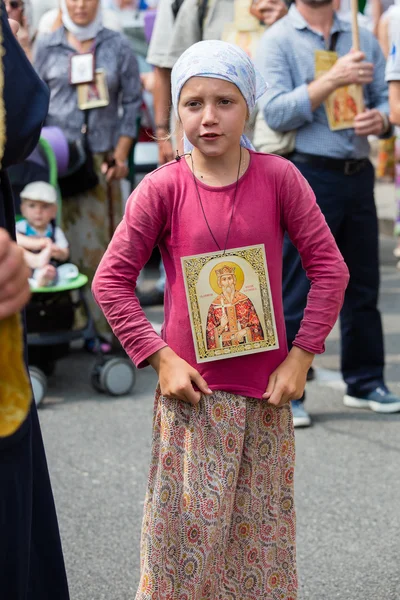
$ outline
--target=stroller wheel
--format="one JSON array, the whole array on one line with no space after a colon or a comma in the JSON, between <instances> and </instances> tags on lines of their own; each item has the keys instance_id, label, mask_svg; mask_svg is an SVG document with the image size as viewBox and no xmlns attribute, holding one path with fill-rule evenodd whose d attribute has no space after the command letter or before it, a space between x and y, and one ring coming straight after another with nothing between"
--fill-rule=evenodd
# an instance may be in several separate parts
<instances>
[{"instance_id":1,"label":"stroller wheel","mask_svg":"<svg viewBox=\"0 0 400 600\"><path fill-rule=\"evenodd\" d=\"M102 365L98 364L96 364L92 371L91 376L91 383L94 390L100 393L103 393L104 391L101 385L100 380L100 376L102 368Z\"/></svg>"},{"instance_id":2,"label":"stroller wheel","mask_svg":"<svg viewBox=\"0 0 400 600\"><path fill-rule=\"evenodd\" d=\"M110 358L101 368L99 378L100 387L105 392L114 396L121 396L129 393L133 387L136 379L136 373L135 368L129 360L125 358Z\"/></svg>"},{"instance_id":3,"label":"stroller wheel","mask_svg":"<svg viewBox=\"0 0 400 600\"><path fill-rule=\"evenodd\" d=\"M53 359L53 361L48 361L45 363L38 365L39 370L43 372L45 376L49 377L49 376L53 375L54 372L56 367L56 363Z\"/></svg>"},{"instance_id":4,"label":"stroller wheel","mask_svg":"<svg viewBox=\"0 0 400 600\"><path fill-rule=\"evenodd\" d=\"M33 394L36 406L39 406L45 396L47 389L47 379L45 374L37 367L33 366L29 366L29 373L33 390Z\"/></svg>"}]
</instances>

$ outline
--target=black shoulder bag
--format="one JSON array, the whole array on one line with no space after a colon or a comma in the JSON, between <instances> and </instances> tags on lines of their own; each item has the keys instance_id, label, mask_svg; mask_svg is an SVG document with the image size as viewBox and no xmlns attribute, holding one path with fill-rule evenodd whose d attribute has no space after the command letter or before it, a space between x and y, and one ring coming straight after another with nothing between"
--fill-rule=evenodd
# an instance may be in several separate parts
<instances>
[{"instance_id":1,"label":"black shoulder bag","mask_svg":"<svg viewBox=\"0 0 400 600\"><path fill-rule=\"evenodd\" d=\"M59 177L58 181L62 198L78 195L92 189L98 185L99 180L95 170L92 151L91 151L88 138L89 128L88 130L89 109L84 112L84 122L82 126L80 139L73 142L69 142L69 151L70 155L68 172L65 176Z\"/></svg>"}]
</instances>

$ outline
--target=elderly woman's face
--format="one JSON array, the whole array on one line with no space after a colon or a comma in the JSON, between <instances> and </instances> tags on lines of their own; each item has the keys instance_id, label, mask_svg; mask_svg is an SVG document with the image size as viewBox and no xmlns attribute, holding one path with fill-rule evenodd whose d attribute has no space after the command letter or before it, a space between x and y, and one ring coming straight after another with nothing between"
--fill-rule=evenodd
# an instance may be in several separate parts
<instances>
[{"instance_id":1,"label":"elderly woman's face","mask_svg":"<svg viewBox=\"0 0 400 600\"><path fill-rule=\"evenodd\" d=\"M99 0L66 0L66 4L69 15L72 20L76 25L81 26L86 26L90 24L95 18L99 4Z\"/></svg>"}]
</instances>

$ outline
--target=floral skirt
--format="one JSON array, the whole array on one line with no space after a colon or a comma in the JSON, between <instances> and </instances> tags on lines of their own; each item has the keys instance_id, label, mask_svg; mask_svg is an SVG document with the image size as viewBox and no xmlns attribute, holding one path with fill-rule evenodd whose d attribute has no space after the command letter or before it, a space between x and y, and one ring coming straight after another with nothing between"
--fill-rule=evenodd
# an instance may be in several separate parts
<instances>
[{"instance_id":1,"label":"floral skirt","mask_svg":"<svg viewBox=\"0 0 400 600\"><path fill-rule=\"evenodd\" d=\"M294 433L290 405L277 409L264 401L219 391L208 397L203 396L198 406L194 407L178 400L162 397L158 389L155 400L152 455L145 505L141 544L141 575L136 600L296 600L297 590L295 544L294 475Z\"/></svg>"},{"instance_id":2,"label":"floral skirt","mask_svg":"<svg viewBox=\"0 0 400 600\"><path fill-rule=\"evenodd\" d=\"M90 286L99 263L110 241L114 230L121 220L123 215L123 207L120 182L113 182L108 191L106 182L101 172L101 166L105 154L95 154L94 159L94 166L99 179L99 184L91 190L73 197L63 199L62 212L62 227L70 245L70 261L78 266L80 272L88 276L89 284L87 299L98 333L103 335L112 332L102 312L94 300L90 290Z\"/></svg>"}]
</instances>

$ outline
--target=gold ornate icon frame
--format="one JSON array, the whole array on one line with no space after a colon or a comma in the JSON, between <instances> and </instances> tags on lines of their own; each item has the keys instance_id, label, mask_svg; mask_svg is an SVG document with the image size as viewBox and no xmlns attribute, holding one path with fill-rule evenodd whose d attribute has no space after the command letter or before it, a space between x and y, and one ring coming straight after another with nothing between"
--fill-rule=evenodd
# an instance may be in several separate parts
<instances>
[{"instance_id":1,"label":"gold ornate icon frame","mask_svg":"<svg viewBox=\"0 0 400 600\"><path fill-rule=\"evenodd\" d=\"M279 348L265 249L264 244L227 250L223 255L220 251L191 256L182 257L181 261L196 358L198 363L224 359L273 350ZM222 287L222 281L226 286L226 278L234 288L228 301Z\"/></svg>"}]
</instances>

